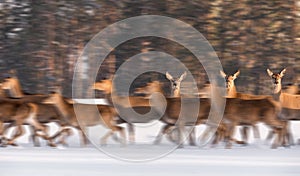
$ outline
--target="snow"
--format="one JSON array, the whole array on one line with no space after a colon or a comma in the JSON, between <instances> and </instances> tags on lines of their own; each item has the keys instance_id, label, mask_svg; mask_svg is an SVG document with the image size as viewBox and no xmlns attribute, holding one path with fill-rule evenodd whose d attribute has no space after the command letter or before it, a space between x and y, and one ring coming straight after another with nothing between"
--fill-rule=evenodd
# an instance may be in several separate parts
<instances>
[{"instance_id":1,"label":"snow","mask_svg":"<svg viewBox=\"0 0 300 176\"><path fill-rule=\"evenodd\" d=\"M244 148L236 148L231 150L221 149L200 149L196 147L187 147L183 149L179 149L167 156L160 159L148 162L138 163L121 161L111 158L95 149L91 147L85 148L76 148L72 147L63 149L53 149L45 147L41 148L27 147L22 148L4 148L0 150L0 171L2 176L27 176L42 175L46 176L55 175L70 175L74 176L93 175L126 175L130 176L139 175L221 175L270 175L274 176L293 175L299 175L300 171L300 156L299 147L288 149L279 149L275 150L269 149L258 149L250 147Z\"/></svg>"},{"instance_id":2,"label":"snow","mask_svg":"<svg viewBox=\"0 0 300 176\"><path fill-rule=\"evenodd\" d=\"M251 133L249 146L240 146L235 144L232 149L224 149L224 144L221 144L215 148L205 147L196 147L185 145L184 149L175 149L176 146L164 139L161 145L154 145L152 144L162 124L156 120L151 123L145 124L135 124L136 128L136 144L129 144L125 147L110 138L107 146L99 146L99 140L108 130L99 125L88 129L88 135L95 145L90 145L86 147L80 147L78 132L74 129L74 135L68 139L68 147L59 146L58 148L51 148L45 145L45 141L41 143L42 147L33 147L32 143L28 141L28 133L17 140L19 147L12 147L0 148L0 176L32 176L39 175L48 176L53 175L62 176L66 175L79 176L103 175L110 176L128 175L129 176L141 175L150 176L171 175L175 176L180 175L203 175L208 176L223 175L238 176L242 175L287 176L300 175L300 146L296 145L289 148L270 149L270 145L263 143L269 129L261 123L259 126L262 140L258 141L253 139L253 134ZM291 126L295 140L300 138L299 128L300 123L295 121ZM50 123L51 131L53 134L57 128L54 123ZM198 135L203 131L204 126L199 126L196 130ZM235 137L240 138L237 128ZM97 103L102 102L100 99Z\"/></svg>"}]
</instances>

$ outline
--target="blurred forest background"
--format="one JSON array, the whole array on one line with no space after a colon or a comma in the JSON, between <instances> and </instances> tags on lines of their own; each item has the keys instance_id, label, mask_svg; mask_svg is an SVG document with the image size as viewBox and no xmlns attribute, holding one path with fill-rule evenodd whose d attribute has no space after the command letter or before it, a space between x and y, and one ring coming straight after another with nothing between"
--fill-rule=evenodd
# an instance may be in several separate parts
<instances>
[{"instance_id":1,"label":"blurred forest background","mask_svg":"<svg viewBox=\"0 0 300 176\"><path fill-rule=\"evenodd\" d=\"M164 0L160 1L146 0L86 0L82 1L62 0L47 1L43 0L0 0L0 80L8 76L10 70L14 69L21 82L24 91L31 93L47 93L57 86L62 86L65 96L70 97L74 66L86 43L95 35L107 26L120 20L139 15L163 15L181 20L191 25L203 34L216 50L226 72L231 74L240 68L241 74L237 81L238 91L259 94L265 94L269 92L270 83L265 70L269 68L278 71L286 66L288 70L283 84L300 83L300 0L192 0L188 1L178 0ZM173 42L163 39L152 37L144 37L127 41L115 49L106 59L99 71L98 80L109 77L127 59L139 53L146 51L164 51L181 60L194 75L200 87L207 82L204 69L195 57L185 48ZM166 81L162 75L152 74L144 74L137 79L134 87L142 86L147 82L156 78ZM142 66L137 69L146 69Z\"/></svg>"}]
</instances>

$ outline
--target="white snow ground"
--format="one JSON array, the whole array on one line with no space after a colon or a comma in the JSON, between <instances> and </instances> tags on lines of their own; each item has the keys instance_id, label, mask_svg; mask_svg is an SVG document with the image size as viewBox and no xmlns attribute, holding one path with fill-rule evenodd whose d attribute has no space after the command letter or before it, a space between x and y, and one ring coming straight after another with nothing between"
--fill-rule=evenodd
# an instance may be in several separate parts
<instances>
[{"instance_id":1,"label":"white snow ground","mask_svg":"<svg viewBox=\"0 0 300 176\"><path fill-rule=\"evenodd\" d=\"M290 148L269 149L270 145L264 144L263 141L255 141L251 135L250 145L246 147L234 145L232 149L224 149L222 144L215 148L203 147L205 148L186 146L182 149L178 149L166 156L146 162L128 162L119 160L111 157L98 150L91 145L81 149L79 142L79 138L76 131L74 135L68 139L69 147L63 147L53 148L47 147L43 141L41 147L34 147L28 140L28 135L21 137L18 141L19 147L14 147L0 148L0 176L53 176L82 176L103 175L107 176L116 175L126 175L130 176L139 175L150 176L171 175L203 175L207 176L222 175L239 176L243 175L284 176L296 176L300 175L300 146L294 146ZM156 154L164 153L166 151L170 152L173 146L165 139L160 146L151 145L161 125L160 121L147 124L137 124L136 128L137 138L137 144L130 144L126 147L122 147L112 140L109 140L109 144L101 148L102 150L131 158L148 158ZM99 137L105 134L106 130L101 126L89 128L89 136L98 144ZM294 134L295 139L300 138L300 122L293 122L291 127ZM265 138L268 130L264 125L260 124L261 139ZM55 131L56 126L51 123L51 131ZM197 127L198 135L203 129L203 127ZM237 132L237 138L240 138Z\"/></svg>"}]
</instances>

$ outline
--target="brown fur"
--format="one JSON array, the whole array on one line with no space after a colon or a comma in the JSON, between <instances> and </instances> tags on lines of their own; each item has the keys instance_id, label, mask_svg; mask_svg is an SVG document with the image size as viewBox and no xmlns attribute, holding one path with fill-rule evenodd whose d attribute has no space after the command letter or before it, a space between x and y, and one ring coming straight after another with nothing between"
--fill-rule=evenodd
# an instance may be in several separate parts
<instances>
[{"instance_id":1,"label":"brown fur","mask_svg":"<svg viewBox=\"0 0 300 176\"><path fill-rule=\"evenodd\" d=\"M87 127L93 126L101 124L112 130L106 136L101 139L101 143L105 145L107 138L113 134L113 132L120 132L123 139L125 139L125 135L122 127L116 126L116 122L114 118L116 114L115 110L111 107L106 105L99 105L95 107L94 105L82 104L77 103L73 104L68 103L59 93L54 93L47 99L42 103L52 104L56 107L60 114L68 124L80 130L83 139L85 144L87 144L87 140L85 135ZM122 141L124 145L126 141ZM77 109L76 111L73 109Z\"/></svg>"},{"instance_id":2,"label":"brown fur","mask_svg":"<svg viewBox=\"0 0 300 176\"><path fill-rule=\"evenodd\" d=\"M289 128L289 121L292 120L300 120L300 114L299 116L300 110L300 96L298 95L292 95L290 90L282 90L282 79L287 69L283 69L280 73L274 73L268 69L267 71L269 75L272 79L273 84L275 88L275 90L274 91L281 103L282 107L281 115L280 116L282 120L286 121L286 127L285 131L286 131L285 137L288 139L284 139L287 141L288 145L292 145L294 144L293 137L292 133ZM267 138L269 140L273 135L274 134L270 133Z\"/></svg>"},{"instance_id":3,"label":"brown fur","mask_svg":"<svg viewBox=\"0 0 300 176\"><path fill-rule=\"evenodd\" d=\"M148 116L144 118L140 118L140 116L136 116L132 113L132 109L136 112L143 115L147 113L151 110L151 106L149 96L148 98L135 96L120 96L116 95L116 91L115 90L111 79L107 79L109 80L103 80L94 84L93 89L102 91L106 94L106 98L108 101L110 105L114 105L116 111L117 111L119 119L116 121L119 123L127 123L129 132L130 142L134 142L135 140L135 134L134 130L133 123L145 123L150 122L157 119L157 114L152 114L146 115Z\"/></svg>"},{"instance_id":4,"label":"brown fur","mask_svg":"<svg viewBox=\"0 0 300 176\"><path fill-rule=\"evenodd\" d=\"M17 127L17 132L18 133L14 134L13 138L8 140L7 145L14 145L15 140L19 137L23 135L24 131L23 130L22 125L26 123L31 125L36 129L39 131L41 130L44 134L40 135L42 137L47 140L49 140L48 136L45 129L36 119L37 107L35 104L31 103L26 103L15 101L5 100L1 100L0 105L0 125L1 130L0 132L1 136L2 136L4 132L3 123L14 123ZM52 143L51 141L48 142Z\"/></svg>"},{"instance_id":5,"label":"brown fur","mask_svg":"<svg viewBox=\"0 0 300 176\"><path fill-rule=\"evenodd\" d=\"M62 129L67 128L66 126L67 124L63 118L62 118L54 107L55 106L43 104L41 103L44 99L48 97L48 95L43 95L39 94L29 95L23 93L22 90L21 85L17 77L13 77L11 78L7 78L2 85L3 90L7 90L9 95L7 95L9 101L14 101L24 103L34 103L38 106L36 116L37 119L40 123L45 124L52 122L56 122L60 127ZM35 146L40 146L38 139L36 137L35 133L36 129L32 127L31 128L31 129L33 133L31 137L33 141ZM4 129L8 129L10 127L14 126L14 123L13 123L9 125ZM65 140L61 139L59 143L66 144ZM56 136L60 136L60 132L59 131L56 135Z\"/></svg>"}]
</instances>

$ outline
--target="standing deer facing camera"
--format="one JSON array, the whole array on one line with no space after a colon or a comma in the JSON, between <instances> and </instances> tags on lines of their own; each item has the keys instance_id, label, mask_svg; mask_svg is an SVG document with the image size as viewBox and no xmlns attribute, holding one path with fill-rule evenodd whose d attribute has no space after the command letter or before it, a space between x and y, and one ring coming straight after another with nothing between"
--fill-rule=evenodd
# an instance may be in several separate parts
<instances>
[{"instance_id":1,"label":"standing deer facing camera","mask_svg":"<svg viewBox=\"0 0 300 176\"><path fill-rule=\"evenodd\" d=\"M170 73L166 72L166 78L170 81L171 85L171 97L176 98L180 97L181 95L181 90L180 92L181 86L182 81L186 78L187 73L185 72L179 77L178 78L174 78ZM195 139L195 130L193 126L192 129L192 130L189 135L189 144L193 146L197 145L196 144Z\"/></svg>"},{"instance_id":2,"label":"standing deer facing camera","mask_svg":"<svg viewBox=\"0 0 300 176\"><path fill-rule=\"evenodd\" d=\"M180 91L181 83L186 77L186 72L184 72L181 76L177 78L173 78L172 74L171 76L167 71L166 73L166 77L171 83L171 97L180 97Z\"/></svg>"},{"instance_id":3,"label":"standing deer facing camera","mask_svg":"<svg viewBox=\"0 0 300 176\"><path fill-rule=\"evenodd\" d=\"M278 73L273 73L270 69L266 69L268 74L272 79L274 91L274 95L278 100L279 98L282 108L282 110L280 116L281 119L286 121L286 126L285 128L286 132L284 138L289 145L294 143L292 137L293 139L292 134L288 128L289 126L289 120L300 120L300 114L299 116L300 110L300 96L298 95L294 95L287 93L283 92L282 87L282 79L286 73L286 69L284 69ZM267 140L269 140L273 137L273 133L272 132L268 134Z\"/></svg>"},{"instance_id":4,"label":"standing deer facing camera","mask_svg":"<svg viewBox=\"0 0 300 176\"><path fill-rule=\"evenodd\" d=\"M260 99L267 98L267 96L262 95L258 95L246 94L237 92L236 86L235 85L235 81L240 74L240 70L237 71L237 72L231 75L227 75L225 72L221 71L220 72L221 76L225 79L226 85L226 97L229 98L238 98L246 100L256 99ZM260 138L259 130L258 130L257 126L252 124L253 125L249 124L245 123L247 124L239 124L243 126L241 130L242 137L243 141L241 142L247 144L248 138L249 129L249 125L251 125L253 129L254 135L255 138L258 139Z\"/></svg>"}]
</instances>

